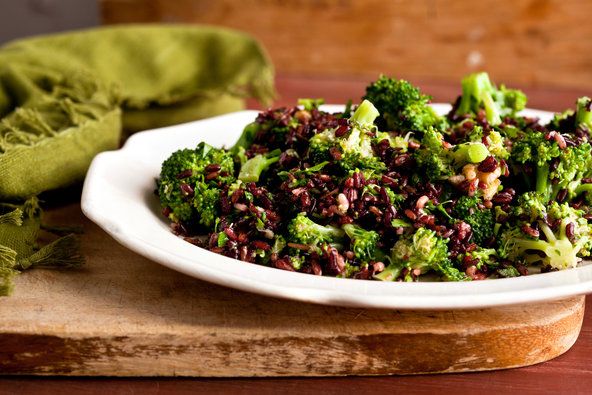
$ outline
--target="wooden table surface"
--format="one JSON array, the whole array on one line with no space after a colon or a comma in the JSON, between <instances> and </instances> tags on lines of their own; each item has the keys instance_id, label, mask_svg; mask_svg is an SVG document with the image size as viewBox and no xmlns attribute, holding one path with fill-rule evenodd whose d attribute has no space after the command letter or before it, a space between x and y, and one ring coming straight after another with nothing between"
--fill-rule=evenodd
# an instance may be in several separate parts
<instances>
[{"instance_id":1,"label":"wooden table surface","mask_svg":"<svg viewBox=\"0 0 592 395\"><path fill-rule=\"evenodd\" d=\"M304 394L321 392L325 394L350 393L400 392L431 393L435 391L446 393L458 392L467 393L560 393L589 393L592 386L592 314L587 310L580 337L571 350L554 360L535 366L501 371L431 376L315 378L237 379L168 379L148 378L142 379L6 377L0 379L0 394L27 393L44 394L65 393L112 394L227 393L239 394L255 392L259 394L288 393ZM291 104L299 97L324 97L330 103L339 103L351 98L356 100L362 95L367 79L358 77L346 80L317 79L291 76L278 77L277 87L281 96L277 104ZM531 107L558 111L571 106L577 97L589 92L544 87L524 89L529 96ZM434 96L434 101L448 101L453 100L459 89L458 85L431 81L418 84L427 92ZM587 297L588 306L592 306L592 297Z\"/></svg>"}]
</instances>

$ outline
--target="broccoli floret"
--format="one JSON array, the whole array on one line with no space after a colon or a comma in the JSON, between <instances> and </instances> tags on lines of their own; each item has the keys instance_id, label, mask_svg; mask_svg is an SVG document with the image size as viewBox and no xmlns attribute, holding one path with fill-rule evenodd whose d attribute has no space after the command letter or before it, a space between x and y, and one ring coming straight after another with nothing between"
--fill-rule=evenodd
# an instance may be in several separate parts
<instances>
[{"instance_id":1,"label":"broccoli floret","mask_svg":"<svg viewBox=\"0 0 592 395\"><path fill-rule=\"evenodd\" d=\"M561 190L567 190L567 199L571 200L576 196L587 191L590 187L582 183L582 179L592 176L592 148L589 143L583 143L577 146L570 146L561 148L554 138L546 138L543 133L531 131L514 143L512 151L512 159L514 163L523 164L530 164L536 168L536 186L529 186L544 196L547 201L555 200ZM526 182L530 183L532 175L523 173Z\"/></svg>"},{"instance_id":2,"label":"broccoli floret","mask_svg":"<svg viewBox=\"0 0 592 395\"><path fill-rule=\"evenodd\" d=\"M212 227L219 216L220 212L219 211L220 189L211 186L204 182L197 182L195 189L194 201L193 204L199 216L199 222L206 227Z\"/></svg>"},{"instance_id":3,"label":"broccoli floret","mask_svg":"<svg viewBox=\"0 0 592 395\"><path fill-rule=\"evenodd\" d=\"M351 130L346 136L337 140L342 153L342 159L338 162L345 170L364 169L384 170L386 167L374 153L372 147L372 138L369 133L375 127L373 123L376 118L379 114L376 108L369 101L365 100L358 107L354 113L350 118Z\"/></svg>"},{"instance_id":4,"label":"broccoli floret","mask_svg":"<svg viewBox=\"0 0 592 395\"><path fill-rule=\"evenodd\" d=\"M454 267L450 259L447 259L435 264L434 270L441 275L442 278L447 281L456 281L454 282L463 281L469 281L472 279L465 274L465 273Z\"/></svg>"},{"instance_id":5,"label":"broccoli floret","mask_svg":"<svg viewBox=\"0 0 592 395\"><path fill-rule=\"evenodd\" d=\"M482 269L483 266L497 266L497 262L495 260L497 257L497 251L493 248L485 248L479 247L474 250L466 254L478 262L476 264L477 269ZM460 258L463 255L459 255Z\"/></svg>"},{"instance_id":6,"label":"broccoli floret","mask_svg":"<svg viewBox=\"0 0 592 395\"><path fill-rule=\"evenodd\" d=\"M553 118L547 126L548 129L565 133L572 134L576 132L576 130L581 130L587 133L590 140L592 137L592 100L588 97L581 97L576 102L576 111L569 109L561 113L555 114Z\"/></svg>"},{"instance_id":7,"label":"broccoli floret","mask_svg":"<svg viewBox=\"0 0 592 395\"><path fill-rule=\"evenodd\" d=\"M289 239L295 242L305 244L313 247L317 247L322 244L340 244L343 240L345 233L342 229L329 225L324 226L316 223L307 217L306 213L300 213L288 224L288 231Z\"/></svg>"},{"instance_id":8,"label":"broccoli floret","mask_svg":"<svg viewBox=\"0 0 592 395\"><path fill-rule=\"evenodd\" d=\"M421 141L421 148L415 151L415 157L418 164L424 171L427 177L431 180L442 180L446 179L454 174L450 156L447 151L443 146L443 135L433 128L430 128L425 131Z\"/></svg>"},{"instance_id":9,"label":"broccoli floret","mask_svg":"<svg viewBox=\"0 0 592 395\"><path fill-rule=\"evenodd\" d=\"M336 138L335 133L335 129L328 129L314 135L309 141L309 145L307 157L308 161L315 164L325 162L331 159L331 156L329 151L335 144Z\"/></svg>"},{"instance_id":10,"label":"broccoli floret","mask_svg":"<svg viewBox=\"0 0 592 395\"><path fill-rule=\"evenodd\" d=\"M516 277L520 276L520 272L513 266L506 266L504 267L498 267L496 271L500 277L507 278Z\"/></svg>"},{"instance_id":11,"label":"broccoli floret","mask_svg":"<svg viewBox=\"0 0 592 395\"><path fill-rule=\"evenodd\" d=\"M316 164L328 161L331 159L330 150L336 143L335 129L327 129L323 131L314 135L309 141L309 145L307 157L308 162Z\"/></svg>"},{"instance_id":12,"label":"broccoli floret","mask_svg":"<svg viewBox=\"0 0 592 395\"><path fill-rule=\"evenodd\" d=\"M208 226L213 225L213 219L217 218L218 204L211 204L211 196L218 192L208 192L212 189L216 191L218 182L225 184L233 182L234 163L231 155L224 150L216 149L205 143L201 143L194 149L184 149L177 151L164 161L162 167L159 179L157 182L158 192L162 207L168 212L168 218L174 222L188 221L192 218L196 218L202 224ZM226 172L228 176L220 176L211 181L204 180L206 166L216 164L220 166L220 173Z\"/></svg>"},{"instance_id":13,"label":"broccoli floret","mask_svg":"<svg viewBox=\"0 0 592 395\"><path fill-rule=\"evenodd\" d=\"M529 264L539 263L544 266L561 270L576 267L582 257L589 256L590 252L592 230L587 221L583 216L583 211L572 208L567 203L561 204L553 201L546 212L541 213L545 217L539 217L536 223L545 239L524 233L520 220L515 226L510 227L501 234L498 251L500 257L515 260L522 260ZM552 223L558 220L560 221L555 231L546 223ZM570 226L569 236L567 230Z\"/></svg>"},{"instance_id":14,"label":"broccoli floret","mask_svg":"<svg viewBox=\"0 0 592 395\"><path fill-rule=\"evenodd\" d=\"M494 156L499 159L509 159L510 154L505 145L504 141L504 137L499 132L495 131L490 131L489 135L486 138L488 143L487 148L490 154Z\"/></svg>"},{"instance_id":15,"label":"broccoli floret","mask_svg":"<svg viewBox=\"0 0 592 395\"><path fill-rule=\"evenodd\" d=\"M248 160L241 166L239 174L238 179L244 182L258 182L262 172L266 170L273 164L279 161L281 150L275 150L264 155L260 154L257 155Z\"/></svg>"},{"instance_id":16,"label":"broccoli floret","mask_svg":"<svg viewBox=\"0 0 592 395\"><path fill-rule=\"evenodd\" d=\"M351 240L351 246L356 258L362 261L368 261L375 259L375 255L377 251L377 244L379 240L379 234L374 231L368 231L354 224L345 224L342 228Z\"/></svg>"},{"instance_id":17,"label":"broccoli floret","mask_svg":"<svg viewBox=\"0 0 592 395\"><path fill-rule=\"evenodd\" d=\"M551 184L549 179L550 163L553 159L559 157L562 153L557 143L554 139L546 140L544 133L534 131L530 131L515 141L512 148L511 157L513 163L522 164L531 164L536 170L536 185L532 185L532 176L526 172L522 172L526 184L531 190L533 189L547 197L547 201L551 199Z\"/></svg>"},{"instance_id":18,"label":"broccoli floret","mask_svg":"<svg viewBox=\"0 0 592 395\"><path fill-rule=\"evenodd\" d=\"M398 80L381 75L378 80L367 86L365 95L363 98L373 103L381 114L376 122L379 129L383 130L403 132L412 131L422 131L429 127L433 127L444 130L446 126L446 121L443 117L439 117L436 113L428 104L431 98L421 93L419 89L408 82L404 80Z\"/></svg>"},{"instance_id":19,"label":"broccoli floret","mask_svg":"<svg viewBox=\"0 0 592 395\"><path fill-rule=\"evenodd\" d=\"M325 103L324 99L320 98L315 99L307 98L302 98L298 99L298 105L299 105L303 106L304 110L309 111L320 108L319 107L319 106Z\"/></svg>"},{"instance_id":20,"label":"broccoli floret","mask_svg":"<svg viewBox=\"0 0 592 395\"><path fill-rule=\"evenodd\" d=\"M490 209L484 208L479 208L480 198L473 196L461 196L452 210L452 216L470 225L472 230L472 241L478 244L480 244L492 237L495 224L494 212Z\"/></svg>"},{"instance_id":21,"label":"broccoli floret","mask_svg":"<svg viewBox=\"0 0 592 395\"><path fill-rule=\"evenodd\" d=\"M435 181L440 180L444 180L448 178L454 174L447 159L447 157L443 156L433 155L435 154L430 155L427 151L422 150L418 152L416 157L418 165L424 169L426 175L430 180Z\"/></svg>"},{"instance_id":22,"label":"broccoli floret","mask_svg":"<svg viewBox=\"0 0 592 395\"><path fill-rule=\"evenodd\" d=\"M512 208L512 213L514 217L521 218L530 223L535 221L540 218L543 218L546 213L546 197L542 194L534 191L530 191L523 194L518 197L516 205Z\"/></svg>"},{"instance_id":23,"label":"broccoli floret","mask_svg":"<svg viewBox=\"0 0 592 395\"><path fill-rule=\"evenodd\" d=\"M415 153L415 157L419 166L423 169L430 180L443 180L455 174L455 169L459 168L468 163L478 163L489 157L489 152L486 146L479 142L469 142L450 147L445 149L443 135L431 127L424 132L421 142L421 147Z\"/></svg>"},{"instance_id":24,"label":"broccoli floret","mask_svg":"<svg viewBox=\"0 0 592 395\"><path fill-rule=\"evenodd\" d=\"M469 279L466 275L454 267L448 257L447 239L444 239L436 235L434 231L424 228L419 228L414 234L404 236L396 242L391 251L391 262L386 269L374 277L381 280L397 280L405 267L410 271L419 270L421 275L430 271L434 271L449 281L463 281ZM412 277L406 276L405 281L411 281Z\"/></svg>"},{"instance_id":25,"label":"broccoli floret","mask_svg":"<svg viewBox=\"0 0 592 395\"><path fill-rule=\"evenodd\" d=\"M386 165L381 161L379 157L374 155L371 145L371 138L363 132L352 130L352 132L347 139L347 141L341 141L340 144L343 150L341 159L338 162L342 169L346 171L361 170L373 170L379 172L386 170Z\"/></svg>"},{"instance_id":26,"label":"broccoli floret","mask_svg":"<svg viewBox=\"0 0 592 395\"><path fill-rule=\"evenodd\" d=\"M300 270L306 261L306 257L302 255L298 254L294 255L287 256L290 261L291 266L297 271Z\"/></svg>"},{"instance_id":27,"label":"broccoli floret","mask_svg":"<svg viewBox=\"0 0 592 395\"><path fill-rule=\"evenodd\" d=\"M287 243L286 242L285 238L281 235L275 235L275 239L271 249L269 252L274 253L279 255L284 248L285 248Z\"/></svg>"},{"instance_id":28,"label":"broccoli floret","mask_svg":"<svg viewBox=\"0 0 592 395\"><path fill-rule=\"evenodd\" d=\"M560 148L554 139L546 139L544 133L536 131L529 130L513 142L511 156L512 154L512 160L521 163L525 163L529 162L541 166L553 159L561 154Z\"/></svg>"},{"instance_id":29,"label":"broccoli floret","mask_svg":"<svg viewBox=\"0 0 592 395\"><path fill-rule=\"evenodd\" d=\"M549 172L549 184L547 188L551 191L551 199L555 199L558 193L563 189L567 189L567 199L570 200L584 192L589 192L592 185L588 184L582 184L582 179L592 176L592 148L588 142L575 147L569 147L563 150L558 163L554 170Z\"/></svg>"},{"instance_id":30,"label":"broccoli floret","mask_svg":"<svg viewBox=\"0 0 592 395\"><path fill-rule=\"evenodd\" d=\"M514 115L525 108L528 100L527 96L521 91L516 89L508 89L502 84L499 89L494 96L496 101L500 107L502 116L510 115Z\"/></svg>"},{"instance_id":31,"label":"broccoli floret","mask_svg":"<svg viewBox=\"0 0 592 395\"><path fill-rule=\"evenodd\" d=\"M320 163L331 159L329 152L332 149L337 149L341 155L341 159L337 162L343 170L348 171L359 169L370 169L378 171L382 171L386 169L386 165L374 153L372 146L373 135L375 131L375 127L373 123L378 113L375 107L368 101L364 101L358 107L354 113L350 118L350 129L342 136L338 137L335 135L336 129L329 129L317 134L310 139L310 143L308 155L308 160L313 163Z\"/></svg>"},{"instance_id":32,"label":"broccoli floret","mask_svg":"<svg viewBox=\"0 0 592 395\"><path fill-rule=\"evenodd\" d=\"M592 100L588 97L582 97L577 100L576 106L575 119L575 127L585 129L589 134L592 138Z\"/></svg>"},{"instance_id":33,"label":"broccoli floret","mask_svg":"<svg viewBox=\"0 0 592 395\"><path fill-rule=\"evenodd\" d=\"M425 130L425 131L423 136L421 140L421 148L429 150L441 155L442 152L447 152L448 149L444 148L444 137L442 133L438 131L433 128L429 128ZM450 156L447 153L446 156Z\"/></svg>"},{"instance_id":34,"label":"broccoli floret","mask_svg":"<svg viewBox=\"0 0 592 395\"><path fill-rule=\"evenodd\" d=\"M498 90L491 82L487 73L482 72L469 75L462 80L462 96L458 107L456 113L460 115L471 114L477 114L480 109L484 109L486 114L486 118L491 125L497 125L501 123L503 116L512 115L525 108L527 99L523 92L516 90L507 89L502 85Z\"/></svg>"},{"instance_id":35,"label":"broccoli floret","mask_svg":"<svg viewBox=\"0 0 592 395\"><path fill-rule=\"evenodd\" d=\"M403 137L403 136L396 135L392 133L386 132L377 132L374 138L374 143L379 143L384 140L390 141L389 142L390 147L398 150L403 153L407 152L410 138L412 133L409 133Z\"/></svg>"},{"instance_id":36,"label":"broccoli floret","mask_svg":"<svg viewBox=\"0 0 592 395\"><path fill-rule=\"evenodd\" d=\"M497 250L493 248L488 248L479 247L469 252L459 254L457 258L459 263L467 265L470 263L483 273L491 273L495 272L504 277L509 277L515 272L514 276L518 276L521 274L512 266L505 267L505 265L501 267L498 259ZM466 261L468 257L469 262Z\"/></svg>"}]
</instances>

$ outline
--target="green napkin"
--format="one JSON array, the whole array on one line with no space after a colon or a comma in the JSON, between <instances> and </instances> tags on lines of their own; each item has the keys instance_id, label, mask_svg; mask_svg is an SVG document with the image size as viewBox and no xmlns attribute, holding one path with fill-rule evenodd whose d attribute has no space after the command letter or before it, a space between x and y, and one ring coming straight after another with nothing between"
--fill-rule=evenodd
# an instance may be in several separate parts
<instances>
[{"instance_id":1,"label":"green napkin","mask_svg":"<svg viewBox=\"0 0 592 395\"><path fill-rule=\"evenodd\" d=\"M85 31L17 41L4 47L5 51L36 51L41 48L53 54L54 58L68 59L71 65L92 70L101 81L120 87L125 127L136 130L197 119L195 111L203 117L244 108L244 98L250 96L268 103L273 97L273 70L262 47L250 36L236 31L206 26L163 25L132 25L99 28ZM205 105L208 111L201 111Z\"/></svg>"},{"instance_id":2,"label":"green napkin","mask_svg":"<svg viewBox=\"0 0 592 395\"><path fill-rule=\"evenodd\" d=\"M36 241L42 227L41 222L42 211L40 210L37 198L30 198L21 205L0 203L0 248L0 296L10 294L13 287L12 278L21 271L33 267L62 268L77 267L85 263L79 252L79 242L74 234L68 234L42 247L37 246ZM56 233L60 231L51 230Z\"/></svg>"},{"instance_id":3,"label":"green napkin","mask_svg":"<svg viewBox=\"0 0 592 395\"><path fill-rule=\"evenodd\" d=\"M226 29L203 26L132 25L101 28L15 41L0 48L0 191L0 200L13 201L11 205L1 204L0 209L0 261L8 272L24 269L28 258L45 265L70 263L75 253L64 253L64 247L72 245L70 236L45 250L32 247L37 236L36 232L24 234L27 223L35 223L35 230L40 228L40 215L23 216L15 221L24 203L20 203L45 191L67 186L82 179L93 157L99 152L118 148L123 130L134 131L184 122L244 108L246 97L253 97L267 104L273 97L273 69L263 49L253 38L242 33Z\"/></svg>"},{"instance_id":4,"label":"green napkin","mask_svg":"<svg viewBox=\"0 0 592 395\"><path fill-rule=\"evenodd\" d=\"M59 59L45 58L41 55L46 51L33 51L41 56L34 61L24 62L27 57L14 53L4 57L0 49L0 113L2 117L0 125L0 199L20 200L53 189L63 187L82 179L92 159L98 152L117 148L121 134L121 111L117 105L118 101L113 93L103 87L101 82L88 72L71 66Z\"/></svg>"},{"instance_id":5,"label":"green napkin","mask_svg":"<svg viewBox=\"0 0 592 395\"><path fill-rule=\"evenodd\" d=\"M241 109L248 95L267 103L273 96L273 69L260 45L252 38L242 33L214 27L137 25L101 28L16 41L0 48L0 114L3 118L0 127L0 199L23 199L44 191L62 187L82 179L95 153L118 147L121 132L119 111L123 111L123 127L133 131L179 123Z\"/></svg>"}]
</instances>

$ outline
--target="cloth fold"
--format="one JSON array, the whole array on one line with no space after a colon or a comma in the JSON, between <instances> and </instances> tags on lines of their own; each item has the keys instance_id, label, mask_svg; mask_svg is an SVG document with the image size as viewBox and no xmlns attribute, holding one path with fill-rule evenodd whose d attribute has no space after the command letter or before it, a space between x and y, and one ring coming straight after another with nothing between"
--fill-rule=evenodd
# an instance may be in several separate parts
<instances>
[{"instance_id":1,"label":"cloth fold","mask_svg":"<svg viewBox=\"0 0 592 395\"><path fill-rule=\"evenodd\" d=\"M41 229L41 220L42 212L39 206L37 198L32 197L20 205L0 203L0 296L10 294L13 287L12 278L21 271L34 267L63 268L77 267L85 263L79 252L78 241L74 234L69 234L54 241L44 246L39 246L36 242Z\"/></svg>"},{"instance_id":2,"label":"cloth fold","mask_svg":"<svg viewBox=\"0 0 592 395\"><path fill-rule=\"evenodd\" d=\"M265 103L273 99L273 69L262 47L250 36L231 30L206 26L187 26L133 25L100 28L15 41L0 48L0 195L0 199L23 199L41 192L62 187L82 179L91 160L98 152L118 148L122 128L132 131L169 125L243 109L246 97L253 97Z\"/></svg>"},{"instance_id":3,"label":"cloth fold","mask_svg":"<svg viewBox=\"0 0 592 395\"><path fill-rule=\"evenodd\" d=\"M265 52L258 42L248 35L232 30L209 26L161 25L124 25L22 40L10 43L3 48L3 52L21 52L33 54L41 49L52 58L66 59L73 67L90 70L104 83L119 87L125 127L132 126L134 130L154 127L154 119L150 116L151 110L166 108L173 110L184 105L197 110L208 104L208 115L236 110L244 107L244 97L253 97L267 104L274 97L273 70ZM183 111L184 117L177 115L171 122L161 119L157 121L159 125L169 124L197 119L190 111ZM127 111L142 110L147 119L141 123L138 116L132 124L125 123ZM228 98L235 98L230 107Z\"/></svg>"},{"instance_id":4,"label":"cloth fold","mask_svg":"<svg viewBox=\"0 0 592 395\"><path fill-rule=\"evenodd\" d=\"M82 179L92 159L98 152L116 148L120 142L121 130L121 111L113 91L108 89L89 72L68 66L61 61L49 62L45 66L15 61L2 66L6 60L0 49L0 81L3 95L8 98L0 108L3 115L0 125L0 199L25 199L47 190L63 187Z\"/></svg>"},{"instance_id":5,"label":"cloth fold","mask_svg":"<svg viewBox=\"0 0 592 395\"><path fill-rule=\"evenodd\" d=\"M0 212L0 278L8 279L0 287L9 290L9 280L14 272L35 265L62 265L66 262L78 262L76 254L65 251L75 245L73 236L67 235L51 244L49 248L33 246L41 223L40 216L27 216L22 207L42 192L64 187L82 180L93 157L99 152L118 148L122 138L122 129L130 132L194 120L244 108L246 98L252 97L266 104L274 97L273 69L263 48L252 37L236 31L208 26L160 25L131 25L107 27L20 40L9 43L0 48L0 201L10 201L1 206L5 212ZM33 234L24 234L32 220L35 224Z\"/></svg>"}]
</instances>

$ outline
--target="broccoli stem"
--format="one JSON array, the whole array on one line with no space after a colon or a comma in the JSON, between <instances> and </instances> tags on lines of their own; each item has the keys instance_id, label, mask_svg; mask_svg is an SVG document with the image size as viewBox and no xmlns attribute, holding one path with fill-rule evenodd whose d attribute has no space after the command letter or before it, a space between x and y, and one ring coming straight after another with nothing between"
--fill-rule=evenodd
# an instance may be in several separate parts
<instances>
[{"instance_id":1,"label":"broccoli stem","mask_svg":"<svg viewBox=\"0 0 592 395\"><path fill-rule=\"evenodd\" d=\"M557 239L554 234L552 230L549 227L549 226L544 223L539 223L541 229L545 235L547 239L547 241L551 243L557 241ZM563 229L559 231L561 232ZM561 237L562 237L561 233L560 236Z\"/></svg>"},{"instance_id":2,"label":"broccoli stem","mask_svg":"<svg viewBox=\"0 0 592 395\"><path fill-rule=\"evenodd\" d=\"M275 156L267 159L264 155L259 154L250 159L244 163L241 167L239 174L238 179L244 182L255 182L259 181L261 173L265 170L272 164L279 160L279 156Z\"/></svg>"},{"instance_id":3,"label":"broccoli stem","mask_svg":"<svg viewBox=\"0 0 592 395\"><path fill-rule=\"evenodd\" d=\"M371 102L367 100L363 100L349 120L361 126L365 126L372 125L375 120L380 114L376 108Z\"/></svg>"},{"instance_id":4,"label":"broccoli stem","mask_svg":"<svg viewBox=\"0 0 592 395\"><path fill-rule=\"evenodd\" d=\"M486 118L488 119L489 123L493 125L497 125L501 123L501 117L496 105L490 93L488 92L482 92L481 98L484 104L485 109L486 113Z\"/></svg>"},{"instance_id":5,"label":"broccoli stem","mask_svg":"<svg viewBox=\"0 0 592 395\"><path fill-rule=\"evenodd\" d=\"M484 72L472 74L464 78L461 83L462 91L461 101L456 112L461 115L468 114L472 112L476 113L481 102L486 112L486 118L491 125L496 125L501 123L501 117L497 106L492 96L492 92L495 90L489 78L488 74Z\"/></svg>"},{"instance_id":6,"label":"broccoli stem","mask_svg":"<svg viewBox=\"0 0 592 395\"><path fill-rule=\"evenodd\" d=\"M536 191L544 196L549 200L549 166L546 164L537 166L536 181Z\"/></svg>"},{"instance_id":7,"label":"broccoli stem","mask_svg":"<svg viewBox=\"0 0 592 395\"><path fill-rule=\"evenodd\" d=\"M375 275L374 274L374 278L379 280L386 281L393 281L397 278L399 277L403 268L402 266L394 263L392 263L386 267L383 271Z\"/></svg>"},{"instance_id":8,"label":"broccoli stem","mask_svg":"<svg viewBox=\"0 0 592 395\"><path fill-rule=\"evenodd\" d=\"M437 263L435 269L445 280L450 281L467 281L471 280L465 273L452 266L452 264L449 260L445 260L447 261Z\"/></svg>"},{"instance_id":9,"label":"broccoli stem","mask_svg":"<svg viewBox=\"0 0 592 395\"><path fill-rule=\"evenodd\" d=\"M319 106L325 103L324 99L320 98L315 99L309 98L302 98L298 99L298 105L299 105L303 106L304 110L308 111L312 111L314 109L318 109Z\"/></svg>"},{"instance_id":10,"label":"broccoli stem","mask_svg":"<svg viewBox=\"0 0 592 395\"><path fill-rule=\"evenodd\" d=\"M357 258L363 260L368 260L375 259L377 244L380 235L374 231L368 231L357 225L351 224L345 224L342 228L351 240L351 246L354 253Z\"/></svg>"},{"instance_id":11,"label":"broccoli stem","mask_svg":"<svg viewBox=\"0 0 592 395\"><path fill-rule=\"evenodd\" d=\"M454 153L454 158L456 163L460 164L473 163L479 163L486 159L490 154L487 148L484 144L476 142L470 142L468 143L460 144Z\"/></svg>"},{"instance_id":12,"label":"broccoli stem","mask_svg":"<svg viewBox=\"0 0 592 395\"><path fill-rule=\"evenodd\" d=\"M246 149L252 144L261 126L257 122L252 122L245 127L241 135L235 144L230 150L231 154L234 155L238 154L240 148Z\"/></svg>"},{"instance_id":13,"label":"broccoli stem","mask_svg":"<svg viewBox=\"0 0 592 395\"><path fill-rule=\"evenodd\" d=\"M462 95L461 100L457 109L457 114L462 115L471 113L471 103L473 96L473 92L476 90L475 85L475 75L470 75L466 77L461 81Z\"/></svg>"},{"instance_id":14,"label":"broccoli stem","mask_svg":"<svg viewBox=\"0 0 592 395\"><path fill-rule=\"evenodd\" d=\"M343 230L334 226L328 225L324 226L316 223L307 217L305 213L301 213L292 220L288 226L288 232L290 235L291 240L312 246L316 246L321 243L326 243L339 250L343 248L341 242L346 233Z\"/></svg>"},{"instance_id":15,"label":"broccoli stem","mask_svg":"<svg viewBox=\"0 0 592 395\"><path fill-rule=\"evenodd\" d=\"M589 192L588 193L592 192L592 184L579 184L575 189L575 195L577 196L583 193Z\"/></svg>"},{"instance_id":16,"label":"broccoli stem","mask_svg":"<svg viewBox=\"0 0 592 395\"><path fill-rule=\"evenodd\" d=\"M444 208L444 204L446 204L452 202L452 200L448 200L450 201L443 202L435 206L434 209L441 213L446 219L449 222L453 222L454 220L454 218L447 212L445 206Z\"/></svg>"},{"instance_id":17,"label":"broccoli stem","mask_svg":"<svg viewBox=\"0 0 592 395\"><path fill-rule=\"evenodd\" d=\"M320 234L329 239L338 240L344 237L344 233L341 229L331 225L324 226L314 223L312 228ZM341 243L336 243L336 245L342 247Z\"/></svg>"},{"instance_id":18,"label":"broccoli stem","mask_svg":"<svg viewBox=\"0 0 592 395\"><path fill-rule=\"evenodd\" d=\"M566 236L566 226L569 220L565 218L560 225L559 234L557 235L543 222L539 220L539 226L545 235L547 239L546 241L538 239L524 239L520 238L515 240L517 246L523 251L539 251L544 253L551 264L551 266L560 269L575 267L580 260L577 255L583 246L586 239L583 239L574 244ZM543 259L536 253L534 254L525 254L526 263L534 263Z\"/></svg>"},{"instance_id":19,"label":"broccoli stem","mask_svg":"<svg viewBox=\"0 0 592 395\"><path fill-rule=\"evenodd\" d=\"M577 105L575 119L576 127L583 124L588 127L589 131L592 132L592 100L588 97L582 97L577 100Z\"/></svg>"}]
</instances>

